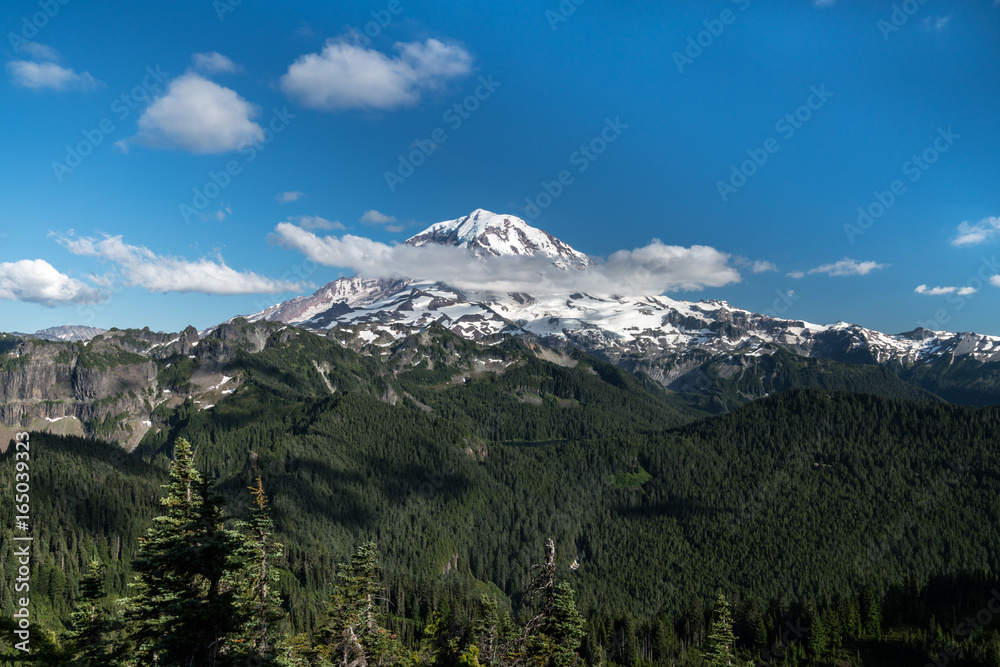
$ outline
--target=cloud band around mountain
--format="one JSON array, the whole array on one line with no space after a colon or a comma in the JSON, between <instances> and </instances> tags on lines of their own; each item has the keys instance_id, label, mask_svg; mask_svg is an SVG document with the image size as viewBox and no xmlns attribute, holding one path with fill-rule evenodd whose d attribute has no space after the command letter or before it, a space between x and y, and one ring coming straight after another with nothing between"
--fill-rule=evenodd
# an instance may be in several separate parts
<instances>
[{"instance_id":1,"label":"cloud band around mountain","mask_svg":"<svg viewBox=\"0 0 1000 667\"><path fill-rule=\"evenodd\" d=\"M707 246L680 247L667 245L657 240L642 248L615 251L605 260L585 270L564 270L554 266L551 259L543 255L491 256L480 258L459 247L429 244L417 247L404 244L390 245L353 235L320 236L286 221L276 226L271 242L299 251L309 259L323 265L352 270L363 276L373 278L408 278L444 283L460 289L497 293L524 292L535 294L581 291L593 294L660 294L668 291L695 290L740 282L740 273L729 265L730 255Z\"/></svg>"}]
</instances>

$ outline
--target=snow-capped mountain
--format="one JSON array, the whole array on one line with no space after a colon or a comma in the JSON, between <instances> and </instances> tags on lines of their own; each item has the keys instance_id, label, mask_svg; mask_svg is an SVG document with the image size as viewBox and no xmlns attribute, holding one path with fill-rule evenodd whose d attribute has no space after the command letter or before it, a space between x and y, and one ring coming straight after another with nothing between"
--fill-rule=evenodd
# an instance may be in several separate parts
<instances>
[{"instance_id":1,"label":"snow-capped mountain","mask_svg":"<svg viewBox=\"0 0 1000 667\"><path fill-rule=\"evenodd\" d=\"M285 323L307 321L334 308L339 304L348 311L352 308L365 306L403 287L406 281L386 279L367 279L355 276L342 278L327 284L308 297L300 296L278 304L245 318L250 321L279 321Z\"/></svg>"},{"instance_id":2,"label":"snow-capped mountain","mask_svg":"<svg viewBox=\"0 0 1000 667\"><path fill-rule=\"evenodd\" d=\"M499 215L478 208L468 215L457 219L434 224L418 234L408 239L404 243L418 247L430 243L467 248L476 255L490 254L495 256L512 255L544 255L552 259L554 264L562 268L585 268L593 263L589 258L543 230L528 225L524 220L512 215Z\"/></svg>"},{"instance_id":3,"label":"snow-capped mountain","mask_svg":"<svg viewBox=\"0 0 1000 667\"><path fill-rule=\"evenodd\" d=\"M474 293L439 283L410 280L371 280L356 277L337 279L310 296L290 300L247 318L277 320L311 330L338 330L337 338L358 347L382 348L435 322L465 338L491 344L507 336L531 336L550 346L573 346L602 357L632 371L641 370L668 387L688 386L685 378L712 360L748 359L775 353L780 347L802 357L866 364L891 364L895 367L910 367L943 359L968 359L980 362L1000 362L1000 337L919 329L894 336L844 322L822 325L761 315L717 300L689 302L658 295L632 297L592 295L580 292L557 295ZM436 224L405 242L417 246L432 243L450 244L493 255L544 254L557 266L585 270L592 261L565 243L515 217L492 214L480 209L465 217Z\"/></svg>"}]
</instances>

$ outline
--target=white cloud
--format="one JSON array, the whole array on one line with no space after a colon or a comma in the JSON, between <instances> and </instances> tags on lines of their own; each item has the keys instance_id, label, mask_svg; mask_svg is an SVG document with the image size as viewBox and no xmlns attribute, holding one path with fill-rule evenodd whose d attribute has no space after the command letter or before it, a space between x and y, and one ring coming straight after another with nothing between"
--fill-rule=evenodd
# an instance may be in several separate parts
<instances>
[{"instance_id":1,"label":"white cloud","mask_svg":"<svg viewBox=\"0 0 1000 667\"><path fill-rule=\"evenodd\" d=\"M866 275L874 270L885 268L885 265L877 263L873 261L865 261L859 262L849 258L844 259L834 263L820 266L809 270L809 274L825 273L832 276Z\"/></svg>"},{"instance_id":2,"label":"white cloud","mask_svg":"<svg viewBox=\"0 0 1000 667\"><path fill-rule=\"evenodd\" d=\"M659 294L666 291L699 290L707 286L715 287L741 281L740 273L728 264L730 255L706 246L679 247L666 245L656 240L643 248L613 252L607 260L583 271L557 269L546 256L508 256L477 258L463 248L430 244L423 246L389 245L353 235L319 237L311 232L286 222L277 224L272 241L297 250L313 261L324 265L350 269L366 277L402 277L443 282L461 289L495 292L561 293L570 290L601 294Z\"/></svg>"},{"instance_id":3,"label":"white cloud","mask_svg":"<svg viewBox=\"0 0 1000 667\"><path fill-rule=\"evenodd\" d=\"M360 218L360 222L367 225L383 225L395 223L397 222L396 217L383 214L376 210L369 210Z\"/></svg>"},{"instance_id":4,"label":"white cloud","mask_svg":"<svg viewBox=\"0 0 1000 667\"><path fill-rule=\"evenodd\" d=\"M934 296L956 293L962 296L968 296L977 292L976 288L968 287L946 286L941 286L929 288L924 283L915 288L915 292L919 294Z\"/></svg>"},{"instance_id":5,"label":"white cloud","mask_svg":"<svg viewBox=\"0 0 1000 667\"><path fill-rule=\"evenodd\" d=\"M124 282L127 286L140 286L152 292L193 292L222 295L273 293L288 291L300 291L303 286L291 282L264 277L249 271L237 271L227 266L221 258L214 260L203 258L193 261L175 257L157 255L145 247L125 244L120 235L101 239L61 236L57 240L71 252L78 255L99 257L118 266Z\"/></svg>"},{"instance_id":6,"label":"white cloud","mask_svg":"<svg viewBox=\"0 0 1000 667\"><path fill-rule=\"evenodd\" d=\"M1000 275L995 275L990 278L990 284L996 286L996 287L1000 287ZM1000 4L1000 0L998 0L997 4Z\"/></svg>"},{"instance_id":7,"label":"white cloud","mask_svg":"<svg viewBox=\"0 0 1000 667\"><path fill-rule=\"evenodd\" d=\"M928 17L924 19L924 25L926 29L938 32L945 30L953 15L949 14L944 16L938 16Z\"/></svg>"},{"instance_id":8,"label":"white cloud","mask_svg":"<svg viewBox=\"0 0 1000 667\"><path fill-rule=\"evenodd\" d=\"M276 200L281 203L287 203L296 201L302 197L306 196L303 192L297 191L286 191L288 192L283 192L276 195Z\"/></svg>"},{"instance_id":9,"label":"white cloud","mask_svg":"<svg viewBox=\"0 0 1000 667\"><path fill-rule=\"evenodd\" d=\"M794 271L786 274L787 277L795 279L802 279L806 274L802 271Z\"/></svg>"},{"instance_id":10,"label":"white cloud","mask_svg":"<svg viewBox=\"0 0 1000 667\"><path fill-rule=\"evenodd\" d=\"M958 236L950 242L957 246L975 245L989 242L1000 236L1000 217L988 217L971 226L967 221L961 222L958 226Z\"/></svg>"},{"instance_id":11,"label":"white cloud","mask_svg":"<svg viewBox=\"0 0 1000 667\"><path fill-rule=\"evenodd\" d=\"M45 61L54 62L58 61L60 57L58 51L51 47L35 42L28 42L21 45L18 51L27 53L33 59L37 61Z\"/></svg>"},{"instance_id":12,"label":"white cloud","mask_svg":"<svg viewBox=\"0 0 1000 667\"><path fill-rule=\"evenodd\" d=\"M61 273L43 259L25 260L0 263L0 300L22 301L41 304L50 307L71 304L95 303L103 301L108 297L106 293L93 288L78 280Z\"/></svg>"},{"instance_id":13,"label":"white cloud","mask_svg":"<svg viewBox=\"0 0 1000 667\"><path fill-rule=\"evenodd\" d=\"M139 130L136 140L149 147L179 149L201 154L221 153L237 149L263 136L262 128L251 120L259 114L258 108L238 95L234 90L219 85L192 71L172 80L165 95L158 97L143 113L138 122Z\"/></svg>"},{"instance_id":14,"label":"white cloud","mask_svg":"<svg viewBox=\"0 0 1000 667\"><path fill-rule=\"evenodd\" d=\"M14 84L34 90L49 88L55 90L89 90L103 85L87 72L79 73L70 68L66 68L51 62L40 63L21 60L7 63L7 69Z\"/></svg>"},{"instance_id":15,"label":"white cloud","mask_svg":"<svg viewBox=\"0 0 1000 667\"><path fill-rule=\"evenodd\" d=\"M319 216L297 216L289 219L289 222L293 222L303 229L310 230L316 229L327 230L345 230L346 228L343 224L338 221L331 221Z\"/></svg>"},{"instance_id":16,"label":"white cloud","mask_svg":"<svg viewBox=\"0 0 1000 667\"><path fill-rule=\"evenodd\" d=\"M217 52L209 52L205 53L196 53L192 55L192 61L194 69L207 74L226 73L234 73L238 72L240 68L229 58Z\"/></svg>"},{"instance_id":17,"label":"white cloud","mask_svg":"<svg viewBox=\"0 0 1000 667\"><path fill-rule=\"evenodd\" d=\"M349 109L390 109L417 104L423 91L440 89L448 80L470 73L474 59L464 48L432 39L423 42L397 43L394 47L398 54L390 57L377 51L335 40L329 40L320 53L307 54L298 58L281 78L281 86L284 92L306 106L324 111L339 111Z\"/></svg>"},{"instance_id":18,"label":"white cloud","mask_svg":"<svg viewBox=\"0 0 1000 667\"><path fill-rule=\"evenodd\" d=\"M778 267L772 262L762 260L758 260L752 263L751 271L756 274L757 273L778 271Z\"/></svg>"}]
</instances>

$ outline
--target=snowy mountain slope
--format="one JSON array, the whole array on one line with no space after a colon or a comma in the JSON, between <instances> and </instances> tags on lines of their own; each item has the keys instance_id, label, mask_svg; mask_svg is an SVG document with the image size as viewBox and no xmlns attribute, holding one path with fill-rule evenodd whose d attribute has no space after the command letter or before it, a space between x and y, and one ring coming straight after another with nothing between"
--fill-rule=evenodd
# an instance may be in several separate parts
<instances>
[{"instance_id":1,"label":"snowy mountain slope","mask_svg":"<svg viewBox=\"0 0 1000 667\"><path fill-rule=\"evenodd\" d=\"M528 225L524 220L512 215L499 215L479 208L467 216L435 224L403 242L418 247L430 243L467 248L478 256L489 254L496 256L511 255L531 255L542 254L552 259L554 264L562 268L585 268L593 263L588 257L544 231Z\"/></svg>"},{"instance_id":2,"label":"snowy mountain slope","mask_svg":"<svg viewBox=\"0 0 1000 667\"><path fill-rule=\"evenodd\" d=\"M249 320L276 320L313 330L338 329L357 346L385 347L416 330L437 323L467 339L491 343L506 335L532 336L551 346L574 346L632 370L641 370L668 387L684 385L684 378L715 358L765 356L780 347L800 356L860 364L877 364L909 367L944 360L963 359L978 362L1000 362L1000 337L922 329L891 335L843 322L825 325L765 316L717 300L683 301L660 295L631 297L599 296L579 292L559 295L473 293L435 282L371 280L355 277L336 280L309 297L298 297L251 316ZM465 217L436 224L405 242L415 246L436 243L465 247L480 255L545 254L556 266L585 270L591 261L570 246L512 216L496 215L480 209Z\"/></svg>"},{"instance_id":3,"label":"snowy mountain slope","mask_svg":"<svg viewBox=\"0 0 1000 667\"><path fill-rule=\"evenodd\" d=\"M247 320L253 322L264 320L288 323L308 320L331 309L336 304L344 304L345 308L363 306L397 290L404 285L405 281L381 279L367 279L356 277L342 278L327 284L308 297L300 296L275 305L257 313L246 316Z\"/></svg>"}]
</instances>

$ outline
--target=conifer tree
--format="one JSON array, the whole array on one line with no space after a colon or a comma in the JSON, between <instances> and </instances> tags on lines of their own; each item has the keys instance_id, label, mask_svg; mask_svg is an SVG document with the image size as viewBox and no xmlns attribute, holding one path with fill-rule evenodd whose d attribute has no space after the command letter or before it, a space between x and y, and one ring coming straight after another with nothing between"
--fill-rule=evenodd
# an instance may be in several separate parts
<instances>
[{"instance_id":1,"label":"conifer tree","mask_svg":"<svg viewBox=\"0 0 1000 667\"><path fill-rule=\"evenodd\" d=\"M818 661L824 654L827 650L830 642L829 629L822 614L818 610L814 601L810 600L806 606L806 622L809 629L808 635L806 640L810 655L813 659Z\"/></svg>"},{"instance_id":2,"label":"conifer tree","mask_svg":"<svg viewBox=\"0 0 1000 667\"><path fill-rule=\"evenodd\" d=\"M713 667L728 667L736 664L734 652L735 638L733 630L733 623L728 604L724 594L719 592L716 604L716 616L708 636L707 664Z\"/></svg>"},{"instance_id":3,"label":"conifer tree","mask_svg":"<svg viewBox=\"0 0 1000 667\"><path fill-rule=\"evenodd\" d=\"M576 652L585 633L585 622L576 607L574 593L567 583L555 584L555 543L551 538L546 541L546 561L534 567L535 574L529 587L529 596L543 598L542 611L526 624L523 636L523 649L520 653L527 664L539 667L568 667L580 660Z\"/></svg>"},{"instance_id":4,"label":"conifer tree","mask_svg":"<svg viewBox=\"0 0 1000 667\"><path fill-rule=\"evenodd\" d=\"M261 477L257 476L255 486L248 487L253 497L249 521L237 525L244 533L244 543L240 550L240 558L245 564L243 576L240 605L247 622L243 632L247 650L253 655L265 661L273 661L277 651L277 625L285 616L277 590L279 578L279 561L283 552L283 546L273 540L273 525Z\"/></svg>"},{"instance_id":5,"label":"conifer tree","mask_svg":"<svg viewBox=\"0 0 1000 667\"><path fill-rule=\"evenodd\" d=\"M479 659L482 664L488 667L500 667L508 662L517 640L517 634L509 614L506 609L500 609L496 599L483 594L479 601L478 619L474 627L474 636L480 651Z\"/></svg>"},{"instance_id":6,"label":"conifer tree","mask_svg":"<svg viewBox=\"0 0 1000 667\"><path fill-rule=\"evenodd\" d=\"M162 501L167 513L154 519L133 566L136 576L137 595L126 601L131 657L140 665L181 665L193 667L215 667L233 659L235 649L225 644L245 621L236 603L234 592L224 583L240 568L235 554L239 546L239 536L223 527L222 501L207 480L202 480L194 465L190 444L182 439L177 442L166 496Z\"/></svg>"},{"instance_id":7,"label":"conifer tree","mask_svg":"<svg viewBox=\"0 0 1000 667\"><path fill-rule=\"evenodd\" d=\"M863 620L862 624L865 638L870 639L881 639L882 635L882 619L881 602L873 589L867 588L863 595L863 602L862 606Z\"/></svg>"},{"instance_id":8,"label":"conifer tree","mask_svg":"<svg viewBox=\"0 0 1000 667\"><path fill-rule=\"evenodd\" d=\"M65 634L68 650L72 653L75 663L105 667L112 664L109 641L110 624L99 604L105 598L104 587L104 568L98 560L92 560L89 565L88 573L80 584L81 594L74 605L75 609L71 616L72 629Z\"/></svg>"},{"instance_id":9,"label":"conifer tree","mask_svg":"<svg viewBox=\"0 0 1000 667\"><path fill-rule=\"evenodd\" d=\"M349 562L339 565L328 608L329 619L313 654L318 658L340 667L379 667L398 659L402 653L402 646L378 622L379 613L378 606L384 595L378 580L378 551L375 542L366 542L359 547Z\"/></svg>"}]
</instances>

